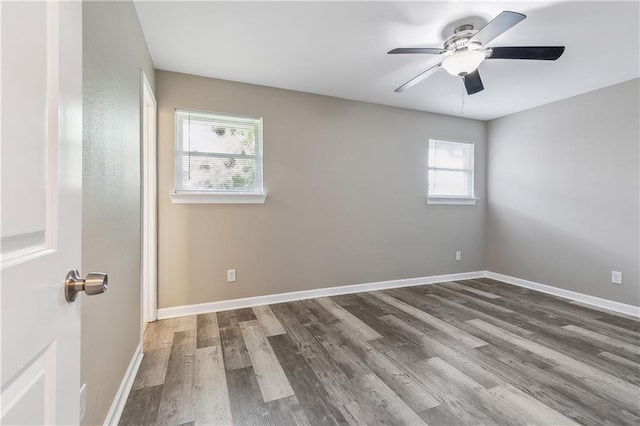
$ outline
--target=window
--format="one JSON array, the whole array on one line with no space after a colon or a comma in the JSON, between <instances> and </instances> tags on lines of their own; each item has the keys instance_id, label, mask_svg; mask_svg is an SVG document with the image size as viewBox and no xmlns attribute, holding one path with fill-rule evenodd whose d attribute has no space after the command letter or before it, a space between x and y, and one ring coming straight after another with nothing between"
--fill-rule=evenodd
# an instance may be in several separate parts
<instances>
[{"instance_id":1,"label":"window","mask_svg":"<svg viewBox=\"0 0 640 426\"><path fill-rule=\"evenodd\" d=\"M470 142L460 142L435 139L430 139L428 154L428 188L427 199L430 204L475 204L474 191L474 144Z\"/></svg>"},{"instance_id":2,"label":"window","mask_svg":"<svg viewBox=\"0 0 640 426\"><path fill-rule=\"evenodd\" d=\"M175 162L174 193L171 198L174 203L263 203L267 195L263 194L262 175L262 119L175 109Z\"/></svg>"}]
</instances>

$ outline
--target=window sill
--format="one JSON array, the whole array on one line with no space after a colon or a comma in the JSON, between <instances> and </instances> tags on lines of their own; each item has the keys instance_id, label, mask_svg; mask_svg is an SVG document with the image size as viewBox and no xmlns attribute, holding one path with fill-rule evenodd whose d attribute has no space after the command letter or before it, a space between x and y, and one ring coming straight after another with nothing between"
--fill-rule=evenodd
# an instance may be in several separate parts
<instances>
[{"instance_id":1,"label":"window sill","mask_svg":"<svg viewBox=\"0 0 640 426\"><path fill-rule=\"evenodd\" d=\"M268 194L229 193L213 193L191 192L184 192L182 193L171 193L170 196L173 204L264 204Z\"/></svg>"},{"instance_id":2,"label":"window sill","mask_svg":"<svg viewBox=\"0 0 640 426\"><path fill-rule=\"evenodd\" d=\"M475 205L478 199L477 197L448 197L444 196L440 197L435 197L427 196L427 204L446 205Z\"/></svg>"}]
</instances>

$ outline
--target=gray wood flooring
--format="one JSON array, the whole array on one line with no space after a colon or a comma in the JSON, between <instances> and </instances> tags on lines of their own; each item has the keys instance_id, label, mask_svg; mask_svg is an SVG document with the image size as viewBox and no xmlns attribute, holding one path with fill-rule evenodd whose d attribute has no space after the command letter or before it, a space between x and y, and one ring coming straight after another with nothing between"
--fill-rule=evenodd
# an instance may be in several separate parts
<instances>
[{"instance_id":1,"label":"gray wood flooring","mask_svg":"<svg viewBox=\"0 0 640 426\"><path fill-rule=\"evenodd\" d=\"M143 361L121 418L122 425L232 425L322 425L326 424L451 425L640 425L640 321L636 318L608 312L486 278L307 300L159 321L149 325L145 334Z\"/></svg>"}]
</instances>

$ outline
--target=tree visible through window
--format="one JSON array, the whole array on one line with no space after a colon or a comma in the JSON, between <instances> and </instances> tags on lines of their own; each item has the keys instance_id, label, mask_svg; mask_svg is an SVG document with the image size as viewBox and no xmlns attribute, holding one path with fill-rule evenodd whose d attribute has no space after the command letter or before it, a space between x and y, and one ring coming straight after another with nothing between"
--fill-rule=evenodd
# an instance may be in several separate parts
<instances>
[{"instance_id":1,"label":"tree visible through window","mask_svg":"<svg viewBox=\"0 0 640 426\"><path fill-rule=\"evenodd\" d=\"M262 194L262 119L183 110L176 109L175 114L175 192L243 193L254 194Z\"/></svg>"},{"instance_id":2,"label":"tree visible through window","mask_svg":"<svg viewBox=\"0 0 640 426\"><path fill-rule=\"evenodd\" d=\"M474 144L471 142L460 142L431 139L429 140L428 161L428 197L439 198L474 198Z\"/></svg>"}]
</instances>

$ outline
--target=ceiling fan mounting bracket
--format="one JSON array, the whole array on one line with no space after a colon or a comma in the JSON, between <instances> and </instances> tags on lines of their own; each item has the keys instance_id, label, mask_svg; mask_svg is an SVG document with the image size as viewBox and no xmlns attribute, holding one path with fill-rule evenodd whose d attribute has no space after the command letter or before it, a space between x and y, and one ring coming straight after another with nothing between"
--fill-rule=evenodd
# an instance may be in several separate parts
<instances>
[{"instance_id":1,"label":"ceiling fan mounting bracket","mask_svg":"<svg viewBox=\"0 0 640 426\"><path fill-rule=\"evenodd\" d=\"M469 42L471 39L478 31L473 29L473 25L468 24L462 25L456 28L453 34L446 39L443 46L445 50L454 52L469 47ZM479 43L476 47L480 47Z\"/></svg>"}]
</instances>

